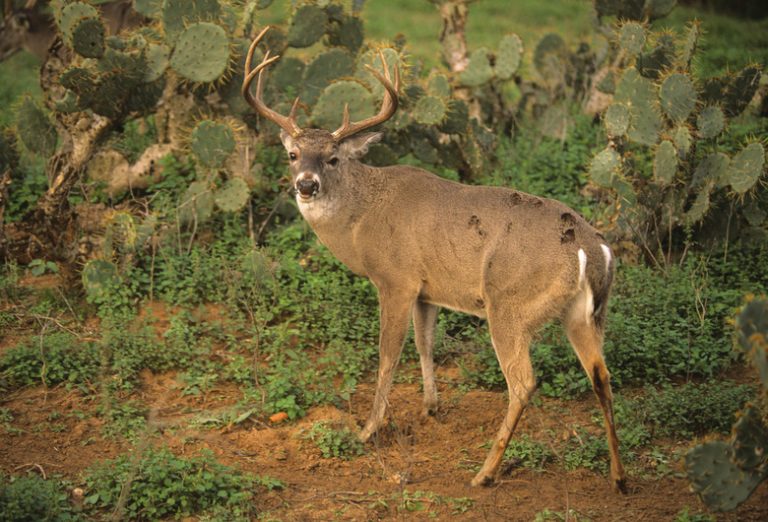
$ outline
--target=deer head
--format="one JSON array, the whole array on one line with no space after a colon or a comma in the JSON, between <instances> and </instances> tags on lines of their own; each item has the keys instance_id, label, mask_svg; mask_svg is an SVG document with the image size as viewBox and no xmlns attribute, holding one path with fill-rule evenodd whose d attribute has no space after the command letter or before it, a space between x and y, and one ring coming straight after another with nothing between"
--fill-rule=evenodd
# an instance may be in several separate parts
<instances>
[{"instance_id":1,"label":"deer head","mask_svg":"<svg viewBox=\"0 0 768 522\"><path fill-rule=\"evenodd\" d=\"M296 98L287 117L279 114L266 106L262 98L263 80L262 75L265 68L280 57L271 57L268 50L261 63L252 69L251 64L256 47L270 27L266 27L253 41L245 60L246 73L242 88L243 95L256 112L281 127L281 140L288 154L293 186L300 202L306 203L323 199L326 194L332 191L333 183L339 179L335 174L348 168L349 162L360 158L367 152L369 145L380 140L381 134L376 132L362 133L389 119L398 108L398 92L400 84L399 70L395 68L393 83L383 53L379 52L384 74L369 66L367 68L385 88L384 100L378 114L358 122L350 122L348 104L344 109L342 125L333 132L321 129L302 128L297 124L296 113L300 100ZM251 94L251 83L257 78L256 95Z\"/></svg>"}]
</instances>

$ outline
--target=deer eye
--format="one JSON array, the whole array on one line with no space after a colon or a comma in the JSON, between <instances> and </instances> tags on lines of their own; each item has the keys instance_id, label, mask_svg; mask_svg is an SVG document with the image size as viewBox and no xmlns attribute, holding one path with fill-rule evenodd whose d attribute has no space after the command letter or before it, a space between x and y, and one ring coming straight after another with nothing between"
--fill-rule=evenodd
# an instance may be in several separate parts
<instances>
[{"instance_id":1,"label":"deer eye","mask_svg":"<svg viewBox=\"0 0 768 522\"><path fill-rule=\"evenodd\" d=\"M331 157L333 158L329 159L327 163L332 167L336 167L338 165L339 161L340 160L336 157Z\"/></svg>"},{"instance_id":2,"label":"deer eye","mask_svg":"<svg viewBox=\"0 0 768 522\"><path fill-rule=\"evenodd\" d=\"M295 161L297 158L297 154L293 152L290 152L289 154L289 158L291 161Z\"/></svg>"}]
</instances>

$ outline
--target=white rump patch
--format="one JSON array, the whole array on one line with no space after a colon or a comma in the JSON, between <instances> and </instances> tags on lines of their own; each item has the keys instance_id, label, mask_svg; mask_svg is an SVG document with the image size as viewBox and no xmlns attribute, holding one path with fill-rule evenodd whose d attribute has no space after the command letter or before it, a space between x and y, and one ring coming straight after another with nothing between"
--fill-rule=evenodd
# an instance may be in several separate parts
<instances>
[{"instance_id":1,"label":"white rump patch","mask_svg":"<svg viewBox=\"0 0 768 522\"><path fill-rule=\"evenodd\" d=\"M580 248L578 251L579 267L579 271L578 288L585 288L586 278L586 268L587 258L586 254L583 249Z\"/></svg>"},{"instance_id":2,"label":"white rump patch","mask_svg":"<svg viewBox=\"0 0 768 522\"><path fill-rule=\"evenodd\" d=\"M609 247L605 244L601 244L601 247L603 251L605 259L606 265L606 272L607 274L610 270L610 266L612 259L611 251Z\"/></svg>"}]
</instances>

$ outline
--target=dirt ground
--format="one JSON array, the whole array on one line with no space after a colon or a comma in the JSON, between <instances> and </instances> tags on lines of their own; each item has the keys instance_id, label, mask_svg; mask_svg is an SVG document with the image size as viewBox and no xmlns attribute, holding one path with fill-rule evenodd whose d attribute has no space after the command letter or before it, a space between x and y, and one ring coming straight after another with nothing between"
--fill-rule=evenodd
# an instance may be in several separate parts
<instances>
[{"instance_id":1,"label":"dirt ground","mask_svg":"<svg viewBox=\"0 0 768 522\"><path fill-rule=\"evenodd\" d=\"M285 489L257 495L259 512L268 512L271 520L294 521L337 520L454 520L531 521L542 511L574 514L595 521L671 521L686 506L692 514L705 510L678 472L661 478L630 470L629 492L626 496L613 493L605 476L588 470L566 471L558 461L539 472L522 469L507 470L495 486L474 489L468 484L487 451L481 446L495 432L505 409L505 397L500 393L476 391L462 392L441 384L441 409L436 417L421 417L421 396L417 384L397 384L391 396L391 422L361 456L350 461L323 458L315 447L297 436L318 420L328 420L360 425L365 419L372 400L373 385L361 385L345 412L332 407L315 408L301 421L272 425L257 423L213 430L192 428L189 420L197 415L233 404L239 397L236 389L217 389L205 398L181 397L174 373L143 376L142 400L151 407L149 443L167 445L177 454L193 455L201 448L210 448L221 462L259 475L277 478L286 483ZM81 472L97 460L112 458L132 448L126 443L103 438L100 418L91 415L97 402L62 388L45 390L41 387L23 390L4 398L1 403L14 414L13 426L24 431L20 434L0 433L0 465L5 473L19 473L28 470L66 476L77 484ZM541 400L526 411L518 431L535 439L547 430L566 436L576 426L591 426L592 400L577 401ZM718 515L718 521L768 521L768 483L763 483L746 504L728 515ZM86 415L67 415L82 411Z\"/></svg>"}]
</instances>

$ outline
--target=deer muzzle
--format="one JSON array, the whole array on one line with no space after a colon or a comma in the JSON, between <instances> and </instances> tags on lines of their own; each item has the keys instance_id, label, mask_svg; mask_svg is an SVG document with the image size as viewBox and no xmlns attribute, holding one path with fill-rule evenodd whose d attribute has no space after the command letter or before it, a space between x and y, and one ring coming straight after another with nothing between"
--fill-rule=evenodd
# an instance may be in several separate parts
<instances>
[{"instance_id":1,"label":"deer muzzle","mask_svg":"<svg viewBox=\"0 0 768 522\"><path fill-rule=\"evenodd\" d=\"M307 200L315 196L319 189L320 185L319 181L316 177L312 176L313 177L302 177L297 180L295 186L297 191L299 195L302 199Z\"/></svg>"}]
</instances>

